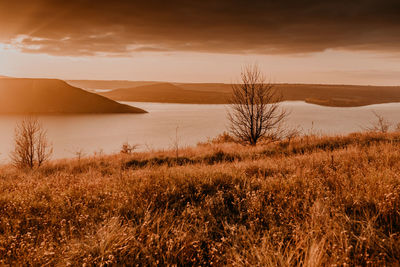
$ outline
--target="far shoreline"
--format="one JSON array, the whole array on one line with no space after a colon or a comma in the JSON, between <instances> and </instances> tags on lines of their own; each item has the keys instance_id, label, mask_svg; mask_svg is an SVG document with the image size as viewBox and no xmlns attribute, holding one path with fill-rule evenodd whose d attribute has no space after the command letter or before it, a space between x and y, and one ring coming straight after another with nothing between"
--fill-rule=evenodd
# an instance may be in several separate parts
<instances>
[{"instance_id":1,"label":"far shoreline","mask_svg":"<svg viewBox=\"0 0 400 267\"><path fill-rule=\"evenodd\" d=\"M376 103L360 105L348 106L344 106L324 105L304 100L286 100L279 102L282 103L297 103L295 102L307 104L315 106L330 108L359 108L380 105L400 104L400 100L399 102L390 102ZM204 105L219 106L227 106L227 107L232 104L228 103L221 103L217 104L213 103L190 103L170 102L166 102L146 101L117 101L118 103L131 105L129 104L135 104L142 104L140 103L147 104L163 104L180 105L184 105L186 106L191 105L206 106Z\"/></svg>"}]
</instances>

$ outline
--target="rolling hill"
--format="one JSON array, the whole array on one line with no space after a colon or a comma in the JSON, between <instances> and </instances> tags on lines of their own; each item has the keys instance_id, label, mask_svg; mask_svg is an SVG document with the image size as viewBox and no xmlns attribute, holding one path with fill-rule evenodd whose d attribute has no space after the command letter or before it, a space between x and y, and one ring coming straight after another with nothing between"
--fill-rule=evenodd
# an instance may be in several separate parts
<instances>
[{"instance_id":1,"label":"rolling hill","mask_svg":"<svg viewBox=\"0 0 400 267\"><path fill-rule=\"evenodd\" d=\"M128 88L140 86L154 84L159 82L145 81L136 81L114 80L66 80L67 83L75 87L81 88L87 90L93 91L94 90L108 90L113 89Z\"/></svg>"},{"instance_id":2,"label":"rolling hill","mask_svg":"<svg viewBox=\"0 0 400 267\"><path fill-rule=\"evenodd\" d=\"M155 84L126 88L117 89L107 92L99 93L102 95L115 100L120 101L150 102L173 103L204 104L222 104L227 103L229 96L229 92L215 91L188 90L179 86L169 83L157 83Z\"/></svg>"},{"instance_id":3,"label":"rolling hill","mask_svg":"<svg viewBox=\"0 0 400 267\"><path fill-rule=\"evenodd\" d=\"M332 106L347 107L394 102L400 102L400 86L370 86L348 85L301 84L275 84L275 86L283 96L283 100L300 101L327 106ZM153 84L147 85L141 85L128 88L122 88L98 93L114 100L121 101L153 102L172 103L220 104L224 104L228 103L231 90L231 84L215 83L167 83L153 82Z\"/></svg>"},{"instance_id":4,"label":"rolling hill","mask_svg":"<svg viewBox=\"0 0 400 267\"><path fill-rule=\"evenodd\" d=\"M194 147L180 148L178 158L174 149L110 155L92 156L52 162L33 171L19 170L10 165L0 166L0 243L0 266L62 266L71 265L106 266L159 266L399 266L400 244L400 163L400 133L354 133L346 136L327 136L311 135L250 146L246 146L218 138Z\"/></svg>"},{"instance_id":5,"label":"rolling hill","mask_svg":"<svg viewBox=\"0 0 400 267\"><path fill-rule=\"evenodd\" d=\"M0 79L0 113L146 113L144 110L126 105L121 104L102 96L88 92L78 88L69 85L64 81L53 79L33 79L11 78Z\"/></svg>"},{"instance_id":6,"label":"rolling hill","mask_svg":"<svg viewBox=\"0 0 400 267\"><path fill-rule=\"evenodd\" d=\"M276 84L277 88L281 91L285 100L302 100L310 103L327 106L351 107L394 102L400 102L400 86L370 86L348 85L332 85L310 84Z\"/></svg>"}]
</instances>

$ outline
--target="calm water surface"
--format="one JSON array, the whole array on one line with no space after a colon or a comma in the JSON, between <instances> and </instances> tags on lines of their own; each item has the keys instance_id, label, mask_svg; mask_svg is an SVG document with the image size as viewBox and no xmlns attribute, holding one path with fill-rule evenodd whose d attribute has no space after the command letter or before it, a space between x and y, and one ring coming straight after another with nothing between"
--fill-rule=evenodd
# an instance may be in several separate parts
<instances>
[{"instance_id":1,"label":"calm water surface","mask_svg":"<svg viewBox=\"0 0 400 267\"><path fill-rule=\"evenodd\" d=\"M139 150L160 149L170 149L177 135L181 146L194 145L199 142L214 137L227 129L228 122L226 116L227 106L221 105L166 104L162 103L142 103L124 102L150 111L146 114L64 115L39 116L48 133L48 138L53 143L54 151L53 158L61 158L74 157L75 151L82 150L87 156L95 152L112 153L118 152L123 142L139 145ZM390 121L396 123L400 121L400 103L393 103L351 108L340 108L324 107L297 101L284 102L283 106L291 112L286 124L291 127L300 127L304 133L313 132L323 134L344 134L360 130L362 125L367 125L374 120L373 110L382 115ZM0 119L0 163L6 163L9 159L9 153L12 148L13 136L15 124L22 119L22 116L8 116L2 115Z\"/></svg>"}]
</instances>

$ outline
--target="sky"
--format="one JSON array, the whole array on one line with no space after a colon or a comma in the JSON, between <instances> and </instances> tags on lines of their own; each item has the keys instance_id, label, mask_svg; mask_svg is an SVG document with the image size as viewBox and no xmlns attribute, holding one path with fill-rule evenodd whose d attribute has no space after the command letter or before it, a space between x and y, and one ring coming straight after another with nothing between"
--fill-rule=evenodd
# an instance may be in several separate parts
<instances>
[{"instance_id":1,"label":"sky","mask_svg":"<svg viewBox=\"0 0 400 267\"><path fill-rule=\"evenodd\" d=\"M20 77L42 77L68 79L143 80L189 82L231 82L236 79L243 65L257 63L272 82L400 85L400 0L327 0L323 1L311 0L205 0L201 1L175 0L168 1L104 0L22 0L16 1L0 0L0 75Z\"/></svg>"}]
</instances>

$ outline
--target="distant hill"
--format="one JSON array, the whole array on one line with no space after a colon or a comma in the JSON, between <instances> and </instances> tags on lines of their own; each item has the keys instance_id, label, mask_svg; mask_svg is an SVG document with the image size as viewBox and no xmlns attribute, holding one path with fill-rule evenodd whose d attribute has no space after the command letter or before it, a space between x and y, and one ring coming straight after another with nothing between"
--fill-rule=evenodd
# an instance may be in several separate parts
<instances>
[{"instance_id":1,"label":"distant hill","mask_svg":"<svg viewBox=\"0 0 400 267\"><path fill-rule=\"evenodd\" d=\"M400 86L370 86L348 85L331 85L309 84L277 84L276 86L281 92L285 100L302 100L310 103L327 106L334 106L347 107L396 102L400 102Z\"/></svg>"},{"instance_id":2,"label":"distant hill","mask_svg":"<svg viewBox=\"0 0 400 267\"><path fill-rule=\"evenodd\" d=\"M133 87L154 84L159 82L143 81L135 81L113 80L66 80L67 83L73 86L87 90L108 90L113 89L128 88Z\"/></svg>"},{"instance_id":3,"label":"distant hill","mask_svg":"<svg viewBox=\"0 0 400 267\"><path fill-rule=\"evenodd\" d=\"M126 105L121 104L102 96L87 92L83 90L69 85L64 81L53 79L32 79L10 78L0 79L0 113L144 113L144 110Z\"/></svg>"},{"instance_id":4,"label":"distant hill","mask_svg":"<svg viewBox=\"0 0 400 267\"><path fill-rule=\"evenodd\" d=\"M169 83L155 83L157 84L118 89L107 92L99 93L102 95L115 100L120 101L150 102L175 103L206 104L223 104L228 102L229 92L210 91L192 90L188 90L179 86Z\"/></svg>"},{"instance_id":5,"label":"distant hill","mask_svg":"<svg viewBox=\"0 0 400 267\"><path fill-rule=\"evenodd\" d=\"M292 100L303 101L320 105L329 106L349 107L392 102L400 102L400 86L370 86L348 85L332 85L310 84L275 84L274 86L279 90L283 97L283 100ZM106 92L99 93L114 100L123 101L153 102L176 103L220 104L228 103L231 88L231 84L215 83L160 83L154 82L153 84L117 89Z\"/></svg>"},{"instance_id":6,"label":"distant hill","mask_svg":"<svg viewBox=\"0 0 400 267\"><path fill-rule=\"evenodd\" d=\"M175 84L183 89L188 90L202 91L213 92L220 92L231 93L232 88L232 84L220 83L175 83Z\"/></svg>"}]
</instances>

